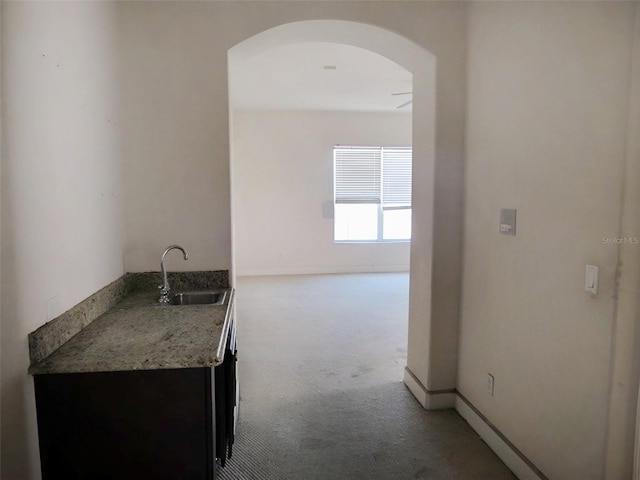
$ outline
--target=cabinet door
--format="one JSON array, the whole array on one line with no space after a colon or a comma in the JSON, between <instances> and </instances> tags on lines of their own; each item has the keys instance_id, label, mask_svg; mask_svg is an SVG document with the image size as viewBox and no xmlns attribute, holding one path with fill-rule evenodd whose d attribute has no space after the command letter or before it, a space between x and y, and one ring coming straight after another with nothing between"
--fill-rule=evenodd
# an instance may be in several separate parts
<instances>
[{"instance_id":1,"label":"cabinet door","mask_svg":"<svg viewBox=\"0 0 640 480\"><path fill-rule=\"evenodd\" d=\"M232 457L232 448L235 436L236 383L236 371L235 328L233 324L229 335L226 346L223 363L215 368L215 409L216 417L215 421L216 431L216 456L219 460L222 467L224 467L227 459Z\"/></svg>"},{"instance_id":2,"label":"cabinet door","mask_svg":"<svg viewBox=\"0 0 640 480\"><path fill-rule=\"evenodd\" d=\"M157 480L213 480L215 472L212 368L95 373L38 375L34 376L42 473L43 479L138 479L147 478Z\"/></svg>"}]
</instances>

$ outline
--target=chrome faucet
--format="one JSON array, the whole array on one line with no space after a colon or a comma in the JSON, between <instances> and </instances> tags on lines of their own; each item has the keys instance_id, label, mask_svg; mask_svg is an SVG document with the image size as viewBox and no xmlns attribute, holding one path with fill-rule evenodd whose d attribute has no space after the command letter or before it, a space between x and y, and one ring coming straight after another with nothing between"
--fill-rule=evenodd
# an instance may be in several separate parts
<instances>
[{"instance_id":1,"label":"chrome faucet","mask_svg":"<svg viewBox=\"0 0 640 480\"><path fill-rule=\"evenodd\" d=\"M165 257L170 250L177 249L181 250L184 256L184 260L188 260L188 254L184 248L178 245L171 245L166 248L161 258L161 268L163 279L163 285L159 287L160 289L160 293L159 302L162 304L166 304L170 302L169 294L170 290L168 281L167 274L164 263Z\"/></svg>"}]
</instances>

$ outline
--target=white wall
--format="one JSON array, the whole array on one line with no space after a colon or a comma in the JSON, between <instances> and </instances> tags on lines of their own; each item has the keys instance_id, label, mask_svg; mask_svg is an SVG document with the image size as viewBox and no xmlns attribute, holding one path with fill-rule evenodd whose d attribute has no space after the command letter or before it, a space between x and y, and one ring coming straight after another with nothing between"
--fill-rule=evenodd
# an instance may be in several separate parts
<instances>
[{"instance_id":1,"label":"white wall","mask_svg":"<svg viewBox=\"0 0 640 480\"><path fill-rule=\"evenodd\" d=\"M409 38L437 58L435 162L421 157L418 177L435 183L435 191L425 189L419 196L418 234L412 248L412 316L425 321L410 324L410 366L428 390L456 387L461 193L465 88L468 82L467 165L465 254L458 389L550 478L599 478L604 477L611 359L618 336L613 325L633 325L624 312L614 313L618 247L602 244L601 237L621 235L622 181L626 149L628 93L634 4L619 2L547 2L473 3L467 39L466 5L459 2L238 2L2 3L3 97L1 342L2 478L39 478L32 385L27 374L27 333L120 275L125 270L157 270L160 251L169 243L180 242L191 251L189 263L172 258L169 269L228 268L231 264L227 53L230 48L257 33L285 23L310 19L337 18L381 27ZM518 237L497 234L497 214L501 207L518 208ZM582 292L585 263L599 264L601 287L597 299ZM496 375L495 396L486 396L486 372ZM122 100L123 116L116 110Z\"/></svg>"},{"instance_id":2,"label":"white wall","mask_svg":"<svg viewBox=\"0 0 640 480\"><path fill-rule=\"evenodd\" d=\"M609 400L609 384L617 289L616 278L619 249L615 244L605 244L602 239L640 233L621 231L620 224L628 112L634 4L625 2L478 2L471 5L468 38L468 73L467 154L463 287L458 390L549 478L604 479ZM517 237L503 236L498 230L500 208L517 208ZM594 298L584 292L585 264L600 266L599 294ZM495 376L495 396L491 396L486 387L488 372ZM628 478L623 471L608 472L610 478Z\"/></svg>"},{"instance_id":3,"label":"white wall","mask_svg":"<svg viewBox=\"0 0 640 480\"><path fill-rule=\"evenodd\" d=\"M126 270L130 272L159 270L160 256L168 245L177 243L189 251L189 261L185 262L179 255L167 256L167 270L209 270L228 269L231 262L230 243L229 132L228 128L226 55L224 21L214 13L221 10L214 2L133 2L121 5L121 29L123 70L127 72L125 81L124 100L127 106L125 122L124 141L127 240L124 257Z\"/></svg>"},{"instance_id":4,"label":"white wall","mask_svg":"<svg viewBox=\"0 0 640 480\"><path fill-rule=\"evenodd\" d=\"M40 478L32 379L26 373L29 364L27 334L123 274L122 252L124 243L122 171L119 137L120 130L116 33L114 3L72 2L58 3L2 2L2 81L3 91L2 221L1 326L2 478L7 480Z\"/></svg>"},{"instance_id":5,"label":"white wall","mask_svg":"<svg viewBox=\"0 0 640 480\"><path fill-rule=\"evenodd\" d=\"M258 33L287 22L331 18L376 25L407 38L438 57L437 146L443 168L449 168L455 178L462 162L465 5L456 3L390 2L258 2L2 2L3 103L2 214L2 401L2 478L39 478L32 384L26 373L28 363L27 334L127 271L157 270L160 252L168 243L179 242L191 251L189 263L170 258L168 269L226 269L231 265L230 187L229 174L229 123L227 89L227 56L229 48ZM420 256L416 297L429 290L431 238L434 194L428 193L422 199ZM458 276L460 204L453 204L453 214L444 220L447 226L437 249L449 275ZM439 194L442 199L460 197L461 183L455 181ZM421 157L423 173L433 170L433 155ZM426 344L428 327L413 335L413 342ZM428 324L431 312L414 308L415 317ZM432 136L422 131L420 142L436 150ZM421 98L417 89L413 104L434 104L434 99ZM413 48L396 53L402 57L412 57ZM455 336L448 335L447 344L455 343ZM423 113L431 118L433 108Z\"/></svg>"},{"instance_id":6,"label":"white wall","mask_svg":"<svg viewBox=\"0 0 640 480\"><path fill-rule=\"evenodd\" d=\"M3 102L2 80L3 76L2 72L3 68L2 53L0 47L0 224L1 226L2 210L2 178L3 150L4 146L2 122ZM2 383L1 379L2 363L2 326L1 316L2 312L0 306L0 453L2 450L2 437L1 433L2 417ZM2 38L2 8L0 5L0 43ZM0 279L0 305L2 302L2 284ZM2 469L2 463L1 452L0 455L0 476ZM0 233L0 253L2 250L2 242L1 238L2 236ZM1 266L1 252L0 255L0 272L2 271Z\"/></svg>"},{"instance_id":7,"label":"white wall","mask_svg":"<svg viewBox=\"0 0 640 480\"><path fill-rule=\"evenodd\" d=\"M409 270L409 243L361 244L337 244L333 242L333 220L331 213L333 198L333 145L341 144L396 146L411 145L411 115L404 113L357 113L278 111L234 111L233 162L234 177L232 187L234 211L236 270L237 275L249 275L295 273L326 273Z\"/></svg>"},{"instance_id":8,"label":"white wall","mask_svg":"<svg viewBox=\"0 0 640 480\"><path fill-rule=\"evenodd\" d=\"M622 243L619 248L618 271L618 291L613 333L610 387L610 399L606 465L606 479L631 478L634 440L636 433L632 420L640 414L637 408L638 402L638 387L640 380L640 247L639 242ZM633 44L626 142L626 157L623 174L620 237L629 236L634 240L640 238L640 33L640 3L636 3L635 14L634 45ZM640 449L640 435L636 440Z\"/></svg>"},{"instance_id":9,"label":"white wall","mask_svg":"<svg viewBox=\"0 0 640 480\"><path fill-rule=\"evenodd\" d=\"M414 72L414 108L414 126L419 135L413 135L414 154L421 151L413 168L418 187L414 202L414 223L411 259L410 335L408 365L427 388L444 389L455 387L462 220L462 170L465 94L466 3L458 2L129 2L121 3L123 52L126 74L125 102L129 112L125 132L127 246L125 250L125 268L129 271L157 269L158 253L170 242L179 242L190 250L190 261L170 264L170 269L223 268L231 267L231 237L229 187L229 127L227 54L229 49L261 33L289 23L328 19L354 23L350 40L367 49L367 27L376 27L416 45L392 52L391 43L373 39L371 49L389 56L404 67L406 63L423 64L422 71ZM421 54L430 59L422 63Z\"/></svg>"},{"instance_id":10,"label":"white wall","mask_svg":"<svg viewBox=\"0 0 640 480\"><path fill-rule=\"evenodd\" d=\"M443 134L442 148L450 148L448 162L461 164L462 108L455 110L450 105L463 106L461 91L464 80L461 75L464 59L459 52L463 48L464 6L451 4L408 2L401 6L377 1L368 5L339 2L277 2L128 2L122 6L123 27L121 36L127 47L122 50L127 71L125 96L129 111L125 140L127 209L127 242L125 264L127 271L156 270L158 253L169 243L178 242L190 250L190 262L176 262L168 267L176 269L209 268L229 268L231 256L229 170L229 130L228 126L227 53L230 48L252 36L279 25L309 19L336 18L380 26L408 37L438 56L442 71L441 96L444 100L440 108L443 124L456 126L451 135ZM423 22L414 22L416 17L424 18ZM457 221L461 224L459 207ZM454 240L445 244L457 245Z\"/></svg>"},{"instance_id":11,"label":"white wall","mask_svg":"<svg viewBox=\"0 0 640 480\"><path fill-rule=\"evenodd\" d=\"M462 230L462 170L465 96L466 3L458 2L256 2L127 2L121 4L126 80L125 102L129 108L125 144L127 207L127 241L124 266L129 271L157 269L157 253L170 242L179 242L191 251L190 261L170 264L171 269L230 268L231 258L228 79L227 58L229 50L251 38L287 25L309 25L313 35L326 33L318 23L304 21L326 19L348 43L383 54L414 73L414 177L414 213L411 252L411 279L408 366L426 387L434 390L455 388ZM391 48L401 42L406 48ZM347 33L344 23L352 23ZM301 34L289 28L288 34Z\"/></svg>"},{"instance_id":12,"label":"white wall","mask_svg":"<svg viewBox=\"0 0 640 480\"><path fill-rule=\"evenodd\" d=\"M615 281L619 247L602 244L602 237L632 234L621 229L622 181L633 147L625 147L626 136L636 133L628 126L629 78L634 4L626 2L509 2L472 4L467 43L465 4L458 2L200 2L52 3L2 2L3 99L1 332L2 478L39 478L32 385L27 374L27 333L121 275L126 270L157 270L160 251L169 243L178 242L190 249L190 262L171 259L170 269L227 268L231 265L227 53L230 48L257 33L284 23L310 19L335 18L379 26L404 36L431 52L437 58L435 162L420 158L418 178L434 180L436 189L419 193L418 236L412 247L412 316L425 321L410 324L410 366L429 390L456 387L462 153L466 82L468 93L465 255L458 389L550 478L603 478L609 414L612 352L617 352L618 325L634 326L629 312L615 311ZM518 237L497 234L498 210L504 207L518 208ZM594 299L582 292L585 263L600 265L600 294ZM486 372L496 375L495 396L486 395ZM609 478L616 478L617 460L611 456ZM637 288L625 282L626 293L637 295Z\"/></svg>"}]
</instances>

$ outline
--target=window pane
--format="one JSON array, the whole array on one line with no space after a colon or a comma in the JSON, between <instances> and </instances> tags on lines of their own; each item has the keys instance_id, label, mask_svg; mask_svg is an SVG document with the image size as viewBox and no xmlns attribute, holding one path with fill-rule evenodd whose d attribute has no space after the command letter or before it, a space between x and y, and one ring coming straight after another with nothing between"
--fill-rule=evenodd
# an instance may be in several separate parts
<instances>
[{"instance_id":1,"label":"window pane","mask_svg":"<svg viewBox=\"0 0 640 480\"><path fill-rule=\"evenodd\" d=\"M335 204L335 223L334 238L337 241L355 241L360 240L373 241L377 241L378 223L378 212L379 206L376 204Z\"/></svg>"},{"instance_id":2,"label":"window pane","mask_svg":"<svg viewBox=\"0 0 640 480\"><path fill-rule=\"evenodd\" d=\"M411 148L383 148L382 163L383 179L382 192L383 204L388 205L411 205L411 199L412 157L412 152Z\"/></svg>"},{"instance_id":3,"label":"window pane","mask_svg":"<svg viewBox=\"0 0 640 480\"><path fill-rule=\"evenodd\" d=\"M396 210L385 210L383 213L383 240L409 240L411 237L411 209L400 209Z\"/></svg>"},{"instance_id":4,"label":"window pane","mask_svg":"<svg viewBox=\"0 0 640 480\"><path fill-rule=\"evenodd\" d=\"M381 149L370 147L334 147L334 153L335 203L379 203L381 194Z\"/></svg>"}]
</instances>

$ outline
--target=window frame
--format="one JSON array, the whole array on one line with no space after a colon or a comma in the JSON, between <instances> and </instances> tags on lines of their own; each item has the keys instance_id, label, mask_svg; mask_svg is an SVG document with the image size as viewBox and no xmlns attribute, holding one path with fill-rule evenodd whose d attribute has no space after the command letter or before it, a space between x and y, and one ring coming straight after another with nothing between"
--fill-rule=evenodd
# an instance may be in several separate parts
<instances>
[{"instance_id":1,"label":"window frame","mask_svg":"<svg viewBox=\"0 0 640 480\"><path fill-rule=\"evenodd\" d=\"M334 212L338 204L356 204L377 205L377 239L336 239L336 223L335 212L333 218L333 243L411 243L411 223L409 227L410 231L408 238L390 239L384 239L384 211L403 210L412 210L412 146L368 146L346 145L333 145L333 204ZM344 192L345 186L339 187L338 162L338 153L349 150L359 151L375 151L379 152L378 178L374 181L378 183L377 190L377 198L370 196L369 201L363 200L361 191L357 191L350 201L348 194ZM396 187L395 198L408 198L409 202L385 202L385 191L394 188L385 184L385 150L388 155L409 152L408 168L405 164L401 174L406 175L407 168L409 174L408 189L405 182L399 193ZM371 175L375 178L376 172ZM402 158L406 163L406 157Z\"/></svg>"}]
</instances>

